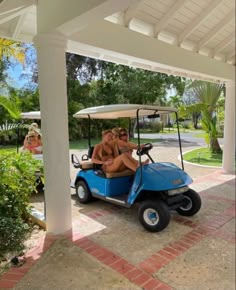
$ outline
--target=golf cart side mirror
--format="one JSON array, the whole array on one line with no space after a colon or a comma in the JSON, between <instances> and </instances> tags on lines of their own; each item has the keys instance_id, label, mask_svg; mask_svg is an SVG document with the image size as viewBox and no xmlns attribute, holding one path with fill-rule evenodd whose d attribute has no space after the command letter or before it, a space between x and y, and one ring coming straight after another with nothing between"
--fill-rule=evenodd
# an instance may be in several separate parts
<instances>
[{"instance_id":1,"label":"golf cart side mirror","mask_svg":"<svg viewBox=\"0 0 236 290\"><path fill-rule=\"evenodd\" d=\"M80 168L80 163L78 157L74 154L72 154L71 157L71 161L74 167L76 168Z\"/></svg>"}]
</instances>

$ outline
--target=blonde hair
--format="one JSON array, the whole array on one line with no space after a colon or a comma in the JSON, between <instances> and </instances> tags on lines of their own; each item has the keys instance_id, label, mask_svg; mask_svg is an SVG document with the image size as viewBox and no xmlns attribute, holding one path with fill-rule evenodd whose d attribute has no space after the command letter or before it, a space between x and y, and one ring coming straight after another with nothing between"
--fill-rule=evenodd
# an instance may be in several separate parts
<instances>
[{"instance_id":1,"label":"blonde hair","mask_svg":"<svg viewBox=\"0 0 236 290\"><path fill-rule=\"evenodd\" d=\"M119 128L115 128L117 127L114 128L111 130L114 136L119 137L120 132Z\"/></svg>"},{"instance_id":2,"label":"blonde hair","mask_svg":"<svg viewBox=\"0 0 236 290\"><path fill-rule=\"evenodd\" d=\"M37 134L34 130L29 130L31 131L28 131L27 137L35 136L36 138Z\"/></svg>"},{"instance_id":3,"label":"blonde hair","mask_svg":"<svg viewBox=\"0 0 236 290\"><path fill-rule=\"evenodd\" d=\"M102 137L103 137L109 133L111 133L113 132L109 129L105 130L103 130L102 133Z\"/></svg>"},{"instance_id":4,"label":"blonde hair","mask_svg":"<svg viewBox=\"0 0 236 290\"><path fill-rule=\"evenodd\" d=\"M29 127L29 131L36 129L40 128L39 127L37 123L32 123Z\"/></svg>"}]
</instances>

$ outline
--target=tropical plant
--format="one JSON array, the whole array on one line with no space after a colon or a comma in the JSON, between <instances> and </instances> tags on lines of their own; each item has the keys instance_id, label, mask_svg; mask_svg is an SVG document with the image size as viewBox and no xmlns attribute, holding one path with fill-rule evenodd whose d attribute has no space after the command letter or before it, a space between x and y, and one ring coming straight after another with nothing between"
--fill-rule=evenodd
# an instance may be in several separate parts
<instances>
[{"instance_id":1,"label":"tropical plant","mask_svg":"<svg viewBox=\"0 0 236 290\"><path fill-rule=\"evenodd\" d=\"M24 247L23 243L29 234L30 234L31 228L28 222L29 216L29 201L30 195L36 188L36 179L35 174L36 170L40 170L42 166L39 161L33 159L30 153L19 154L15 153L1 153L0 158L0 174L1 178L0 187L0 259L9 253L19 254L19 253Z\"/></svg>"},{"instance_id":2,"label":"tropical plant","mask_svg":"<svg viewBox=\"0 0 236 290\"><path fill-rule=\"evenodd\" d=\"M194 96L204 105L201 105L202 113L202 121L203 129L206 131L207 135L206 141L210 144L210 150L214 153L218 153L222 151L219 144L218 139L217 125L217 117L216 112L217 102L222 95L224 91L224 84L218 84L201 81L194 81L189 88Z\"/></svg>"},{"instance_id":3,"label":"tropical plant","mask_svg":"<svg viewBox=\"0 0 236 290\"><path fill-rule=\"evenodd\" d=\"M5 58L10 59L8 58L12 57L21 63L23 63L25 59L25 47L21 44L23 43L13 40L0 38L0 59Z\"/></svg>"},{"instance_id":4,"label":"tropical plant","mask_svg":"<svg viewBox=\"0 0 236 290\"><path fill-rule=\"evenodd\" d=\"M0 96L0 106L4 107L8 112L13 119L19 119L21 116L21 112L17 103L13 101L6 97L2 96Z\"/></svg>"}]
</instances>

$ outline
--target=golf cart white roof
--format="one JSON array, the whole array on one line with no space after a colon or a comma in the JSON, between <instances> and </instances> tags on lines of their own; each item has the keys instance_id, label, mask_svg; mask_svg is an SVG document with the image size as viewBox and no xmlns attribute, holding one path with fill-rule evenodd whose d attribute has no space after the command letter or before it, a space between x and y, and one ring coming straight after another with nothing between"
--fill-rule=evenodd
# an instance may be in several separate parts
<instances>
[{"instance_id":1,"label":"golf cart white roof","mask_svg":"<svg viewBox=\"0 0 236 290\"><path fill-rule=\"evenodd\" d=\"M179 111L177 109L169 107L164 107L148 105L132 104L116 104L112 105L107 105L83 109L74 114L73 117L78 118L82 118L101 119L111 119L124 118L126 117L131 118L135 118L137 113L138 108L139 110L139 117L144 116L146 116L154 114L166 114L175 112Z\"/></svg>"},{"instance_id":2,"label":"golf cart white roof","mask_svg":"<svg viewBox=\"0 0 236 290\"><path fill-rule=\"evenodd\" d=\"M34 111L30 112L25 112L21 113L21 118L24 119L41 119L41 115L40 111Z\"/></svg>"}]
</instances>

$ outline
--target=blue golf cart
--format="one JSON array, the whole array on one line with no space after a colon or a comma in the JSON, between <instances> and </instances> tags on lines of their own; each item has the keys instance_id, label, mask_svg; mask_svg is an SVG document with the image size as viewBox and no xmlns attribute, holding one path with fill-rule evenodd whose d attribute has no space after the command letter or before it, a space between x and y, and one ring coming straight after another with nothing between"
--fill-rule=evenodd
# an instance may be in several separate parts
<instances>
[{"instance_id":1,"label":"blue golf cart","mask_svg":"<svg viewBox=\"0 0 236 290\"><path fill-rule=\"evenodd\" d=\"M132 207L136 203L138 207L138 217L140 222L146 230L153 232L157 232L161 231L168 226L171 216L170 212L174 210L183 216L191 216L197 213L201 207L201 199L197 192L188 187L192 182L191 178L184 170L181 142L179 130L177 110L173 108L146 105L126 104L118 104L87 108L82 110L73 115L76 118L87 118L89 122L89 131L92 119L107 119L130 118L136 118L138 139L138 148L137 153L140 164L139 168L135 172L128 170L112 173L104 173L100 167L90 161L92 149L89 133L89 147L88 154L80 161L74 153L71 157L74 167L79 169L74 183L76 192L79 202L85 204L96 198L100 199L128 208ZM139 121L140 117L156 118L163 114L175 114L176 118L182 169L170 162L154 162L149 153L153 147L151 143L144 144L144 147L140 147L140 134ZM147 155L152 163L142 165L141 161L142 155Z\"/></svg>"}]
</instances>

